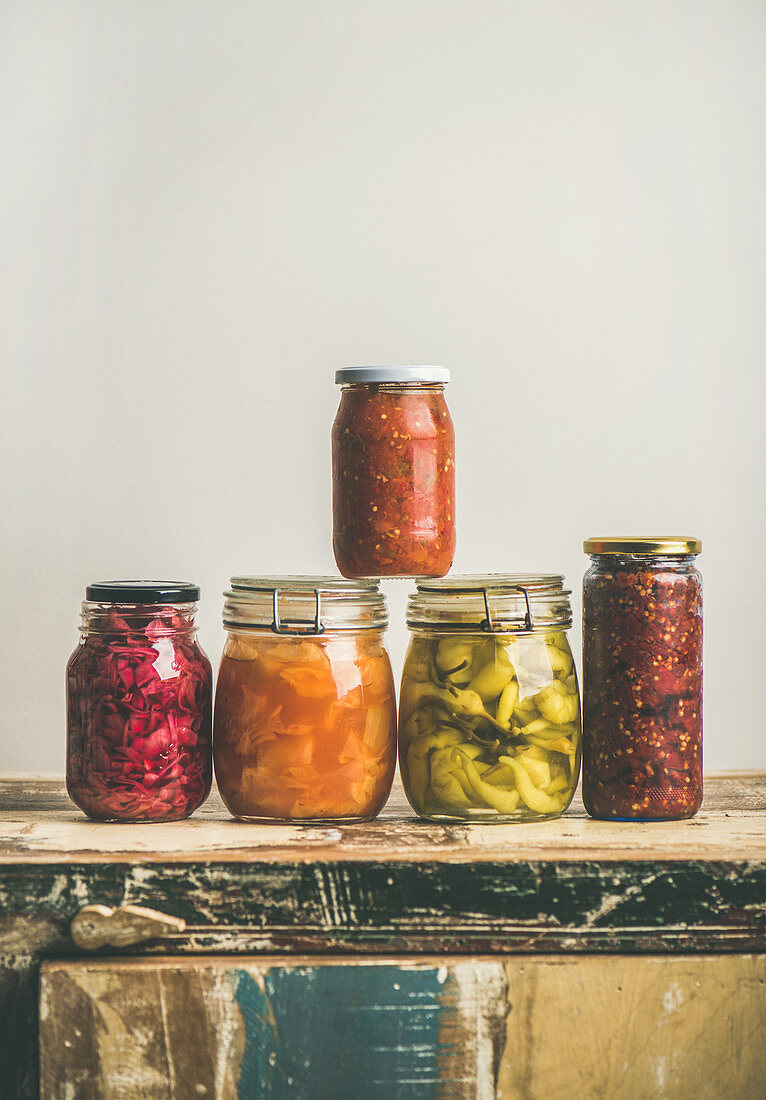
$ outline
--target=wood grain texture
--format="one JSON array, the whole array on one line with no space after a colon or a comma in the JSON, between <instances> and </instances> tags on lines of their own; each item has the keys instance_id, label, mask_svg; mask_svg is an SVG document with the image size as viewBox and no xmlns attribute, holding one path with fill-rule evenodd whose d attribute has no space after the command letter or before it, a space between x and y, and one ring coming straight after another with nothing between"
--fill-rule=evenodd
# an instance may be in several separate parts
<instances>
[{"instance_id":1,"label":"wood grain texture","mask_svg":"<svg viewBox=\"0 0 766 1100\"><path fill-rule=\"evenodd\" d=\"M185 931L124 949L123 955L346 955L575 954L766 952L766 832L762 777L733 776L708 783L705 816L675 825L632 826L591 822L579 813L540 826L454 827L424 825L393 806L378 824L337 828L237 825L212 804L191 821L174 826L112 826L91 824L68 807L61 783L16 781L0 784L2 802L0 880L0 1098L35 1096L36 976L40 960L82 956L69 931L72 918L86 905L144 906L186 921Z\"/></svg>"},{"instance_id":2,"label":"wood grain texture","mask_svg":"<svg viewBox=\"0 0 766 1100\"><path fill-rule=\"evenodd\" d=\"M291 1100L568 1100L575 1096L596 1100L689 1100L739 1100L757 1096L766 1074L766 958L753 956L703 957L692 959L625 958L471 959L283 960L267 958L237 963L219 959L45 964L41 982L41 1067L43 1096L119 1100L135 1097L182 1100L197 1096L237 1100L290 1096Z\"/></svg>"},{"instance_id":3,"label":"wood grain texture","mask_svg":"<svg viewBox=\"0 0 766 1100\"><path fill-rule=\"evenodd\" d=\"M762 956L699 957L684 959L623 957L508 961L510 1011L508 1015L507 1045L498 1080L498 1096L536 1100L554 1097L587 1097L591 1100L639 1100L644 1098L676 1100L749 1100L758 1096L766 1078L766 959Z\"/></svg>"},{"instance_id":4,"label":"wood grain texture","mask_svg":"<svg viewBox=\"0 0 766 1100\"><path fill-rule=\"evenodd\" d=\"M410 810L398 782L386 808L376 821L359 825L325 827L284 824L262 825L231 820L216 793L189 821L168 824L126 825L90 822L68 800L62 783L54 780L0 780L0 864L62 862L71 858L79 863L122 862L192 863L206 860L287 862L291 864L341 858L345 861L395 860L416 862L426 859L455 862L482 859L513 862L531 860L740 859L766 859L766 775L741 773L722 777L707 777L704 806L696 817L682 822L629 823L599 822L587 817L578 796L563 818L550 822L506 825L443 825L419 821Z\"/></svg>"}]
</instances>

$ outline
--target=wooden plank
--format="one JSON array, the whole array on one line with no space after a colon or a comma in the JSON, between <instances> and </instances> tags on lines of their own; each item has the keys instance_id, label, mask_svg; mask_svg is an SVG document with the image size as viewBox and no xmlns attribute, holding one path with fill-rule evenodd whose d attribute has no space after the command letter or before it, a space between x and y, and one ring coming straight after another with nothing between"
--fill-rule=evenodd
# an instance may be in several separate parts
<instances>
[{"instance_id":1,"label":"wooden plank","mask_svg":"<svg viewBox=\"0 0 766 1100\"><path fill-rule=\"evenodd\" d=\"M35 1096L34 1052L35 982L40 958L79 956L68 929L73 916L87 904L146 906L186 920L185 932L129 949L124 953L184 956L215 952L237 955L342 953L349 956L385 952L411 955L489 953L598 955L766 951L766 877L764 776L737 775L708 781L704 813L687 823L631 826L590 822L579 807L560 821L537 826L447 827L418 823L395 798L377 824L339 828L242 825L229 820L214 799L192 821L174 826L115 826L90 824L68 804L61 782L0 782L0 1058L0 1097Z\"/></svg>"},{"instance_id":2,"label":"wooden plank","mask_svg":"<svg viewBox=\"0 0 766 1100\"><path fill-rule=\"evenodd\" d=\"M418 821L410 811L399 786L377 822L346 826L260 825L233 821L215 795L189 822L129 826L90 822L70 804L60 782L7 780L0 783L0 865L77 861L81 864L102 862L191 863L207 860L279 862L354 861L522 862L588 859L605 861L646 860L766 860L766 776L742 774L720 778L708 777L703 811L690 821L663 823L597 822L587 817L578 798L569 812L557 821L511 825L443 825Z\"/></svg>"},{"instance_id":3,"label":"wooden plank","mask_svg":"<svg viewBox=\"0 0 766 1100\"><path fill-rule=\"evenodd\" d=\"M766 866L762 863L658 863L642 861L618 865L581 861L570 863L358 863L271 864L255 862L249 864L137 865L113 864L6 867L0 878L0 954L19 953L26 938L39 954L77 954L68 929L70 920L85 904L144 906L186 921L185 930L125 951L244 952L408 951L413 952L575 951L626 952L766 950Z\"/></svg>"},{"instance_id":4,"label":"wooden plank","mask_svg":"<svg viewBox=\"0 0 766 1100\"><path fill-rule=\"evenodd\" d=\"M30 955L0 957L0 1097L4 1100L22 1100L37 1097L38 1021L38 960Z\"/></svg>"},{"instance_id":5,"label":"wooden plank","mask_svg":"<svg viewBox=\"0 0 766 1100\"><path fill-rule=\"evenodd\" d=\"M760 1038L766 1025L766 960L752 956L708 957L689 958L409 959L346 960L268 959L235 963L219 959L45 964L41 980L41 1095L114 1100L136 1097L188 1100L196 1095L239 1100L290 1096L292 1100L416 1100L427 1097L442 1100L570 1100L572 1096L720 1100L756 1096L766 1076L766 1052Z\"/></svg>"},{"instance_id":6,"label":"wooden plank","mask_svg":"<svg viewBox=\"0 0 766 1100\"><path fill-rule=\"evenodd\" d=\"M529 1100L580 1097L631 1100L646 1098L732 1100L759 1096L766 1078L766 958L745 956L699 957L685 959L627 958L595 958L516 961L508 962L509 1004L506 1056L501 1061L498 1094Z\"/></svg>"}]
</instances>

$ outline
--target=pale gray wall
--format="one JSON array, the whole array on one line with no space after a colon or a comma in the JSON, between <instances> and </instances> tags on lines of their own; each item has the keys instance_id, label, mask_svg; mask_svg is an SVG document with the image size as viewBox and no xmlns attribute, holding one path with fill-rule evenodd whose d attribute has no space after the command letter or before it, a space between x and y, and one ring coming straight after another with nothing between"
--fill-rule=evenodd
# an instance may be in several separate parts
<instances>
[{"instance_id":1,"label":"pale gray wall","mask_svg":"<svg viewBox=\"0 0 766 1100\"><path fill-rule=\"evenodd\" d=\"M766 5L760 0L545 2L414 0L208 0L6 2L0 6L0 351L3 358L0 771L63 769L63 674L86 581L116 575L182 575L203 584L202 638L214 660L220 651L220 592L232 572L330 570L329 431L337 400L332 370L354 362L441 362L454 371L448 395L458 434L459 570L563 570L579 591L583 537L604 532L698 533L705 542L707 765L720 768L766 765L763 719L764 545L764 288L766 284ZM405 586L391 585L394 657L401 659Z\"/></svg>"}]
</instances>

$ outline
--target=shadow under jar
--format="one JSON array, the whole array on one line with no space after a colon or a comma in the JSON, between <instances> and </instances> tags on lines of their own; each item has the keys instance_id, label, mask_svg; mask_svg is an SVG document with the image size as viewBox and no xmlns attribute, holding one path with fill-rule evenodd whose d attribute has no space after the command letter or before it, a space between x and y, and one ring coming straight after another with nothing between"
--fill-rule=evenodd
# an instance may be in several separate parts
<instances>
[{"instance_id":1,"label":"shadow under jar","mask_svg":"<svg viewBox=\"0 0 766 1100\"><path fill-rule=\"evenodd\" d=\"M455 515L454 430L444 395L444 386L449 380L449 371L441 367L357 367L336 371L336 382L342 385L341 400L332 430L333 496L333 548L339 571L346 578L443 576L449 571L455 553Z\"/></svg>"},{"instance_id":2,"label":"shadow under jar","mask_svg":"<svg viewBox=\"0 0 766 1100\"><path fill-rule=\"evenodd\" d=\"M413 637L404 663L399 714L399 757L402 780L409 803L420 817L439 821L508 822L538 821L559 816L571 802L577 783L580 763L580 709L576 672L566 633L572 622L568 591L561 575L459 576L420 583L409 601L407 622Z\"/></svg>"},{"instance_id":3,"label":"shadow under jar","mask_svg":"<svg viewBox=\"0 0 766 1100\"><path fill-rule=\"evenodd\" d=\"M703 789L702 766L702 581L694 563L702 545L697 539L669 537L592 538L583 544L593 561L583 580L583 800L588 813L595 818L630 820L672 820L692 817L701 805Z\"/></svg>"},{"instance_id":4,"label":"shadow under jar","mask_svg":"<svg viewBox=\"0 0 766 1100\"><path fill-rule=\"evenodd\" d=\"M217 684L214 721L214 759L218 789L229 811L237 818L259 821L344 822L369 820L378 815L390 793L396 761L396 717L394 679L383 636L387 621L385 598L374 583L355 583L327 577L237 577L225 594L224 623L227 633Z\"/></svg>"},{"instance_id":5,"label":"shadow under jar","mask_svg":"<svg viewBox=\"0 0 766 1100\"><path fill-rule=\"evenodd\" d=\"M81 641L67 664L67 790L73 801L92 819L125 822L168 822L187 818L206 800L212 781L212 669L196 638L195 615L200 592L197 586L180 582L116 581L89 585L82 608Z\"/></svg>"}]
</instances>

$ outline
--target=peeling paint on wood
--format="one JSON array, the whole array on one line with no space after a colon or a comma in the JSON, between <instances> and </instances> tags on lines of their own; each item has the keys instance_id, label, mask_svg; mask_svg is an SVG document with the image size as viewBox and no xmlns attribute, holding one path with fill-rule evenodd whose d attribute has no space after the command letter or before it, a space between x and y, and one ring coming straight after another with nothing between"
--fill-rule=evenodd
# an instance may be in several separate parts
<instances>
[{"instance_id":1,"label":"peeling paint on wood","mask_svg":"<svg viewBox=\"0 0 766 1100\"><path fill-rule=\"evenodd\" d=\"M638 851L625 842L624 824L591 822L577 815L540 826L444 827L415 822L400 809L377 825L314 830L301 826L289 844L277 829L225 822L216 806L177 828L180 836L193 836L175 852L142 849L143 831L167 846L167 826L94 826L66 808L59 784L0 783L0 827L27 820L21 808L28 799L29 821L0 845L0 1098L35 1096L36 975L40 959L73 958L83 954L71 939L70 920L84 905L144 906L186 921L186 930L119 952L124 956L252 955L439 955L451 969L441 999L440 1029L449 1028L449 1006L470 995L471 971L459 975L452 965L457 954L639 954L766 952L766 813L762 778L740 776L707 784L706 817L667 826L638 826ZM494 1014L475 1022L472 1042L482 1044L482 1066L496 1066L502 1025ZM102 829L116 829L121 851L97 848ZM214 839L229 826L236 832L238 848ZM54 825L62 831L48 844L46 830Z\"/></svg>"},{"instance_id":2,"label":"peeling paint on wood","mask_svg":"<svg viewBox=\"0 0 766 1100\"><path fill-rule=\"evenodd\" d=\"M393 859L386 863L284 864L205 864L139 867L111 864L13 866L0 872L0 954L17 953L28 940L42 950L74 951L68 929L70 920L85 904L145 906L186 921L186 929L159 940L162 951L223 950L228 940L232 950L286 950L299 945L301 950L426 950L430 938L447 951L496 950L498 944L518 950L557 950L563 945L582 950L765 949L766 864L719 862L597 864L592 862L400 864Z\"/></svg>"},{"instance_id":3,"label":"peeling paint on wood","mask_svg":"<svg viewBox=\"0 0 766 1100\"><path fill-rule=\"evenodd\" d=\"M42 973L41 1071L43 1096L121 1100L136 1097L188 1100L195 1096L248 1100L289 1097L293 1100L556 1100L567 1097L728 1100L757 1094L766 1073L766 1051L758 1040L766 1025L766 958L750 956L685 959L615 958L356 960L265 959L235 963L216 959L46 964Z\"/></svg>"}]
</instances>

